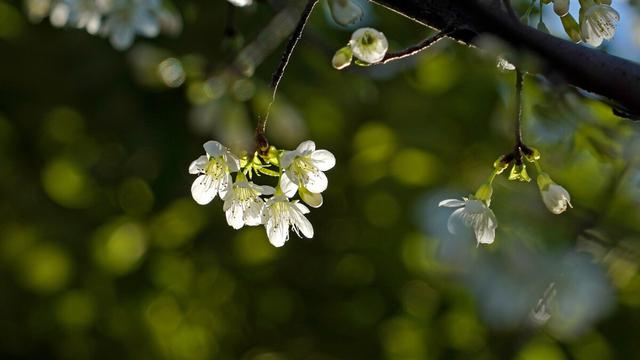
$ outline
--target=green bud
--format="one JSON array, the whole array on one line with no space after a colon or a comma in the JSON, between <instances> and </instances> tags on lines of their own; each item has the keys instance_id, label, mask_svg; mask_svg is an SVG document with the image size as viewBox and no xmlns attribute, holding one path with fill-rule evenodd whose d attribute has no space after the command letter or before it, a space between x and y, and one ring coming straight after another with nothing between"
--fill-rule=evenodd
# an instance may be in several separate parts
<instances>
[{"instance_id":1,"label":"green bud","mask_svg":"<svg viewBox=\"0 0 640 360\"><path fill-rule=\"evenodd\" d=\"M270 146L268 150L264 156L263 154L263 159L268 163L277 166L279 166L279 152L274 146Z\"/></svg>"},{"instance_id":2,"label":"green bud","mask_svg":"<svg viewBox=\"0 0 640 360\"><path fill-rule=\"evenodd\" d=\"M530 182L532 180L531 179L526 170L526 165L522 164L519 165L515 164L512 168L509 176L508 179L514 181Z\"/></svg>"},{"instance_id":3,"label":"green bud","mask_svg":"<svg viewBox=\"0 0 640 360\"><path fill-rule=\"evenodd\" d=\"M487 183L485 183L478 188L475 194L475 198L482 201L486 202L488 204L490 203L493 191L493 189L491 185Z\"/></svg>"},{"instance_id":4,"label":"green bud","mask_svg":"<svg viewBox=\"0 0 640 360\"><path fill-rule=\"evenodd\" d=\"M561 16L561 21L566 33L573 42L578 43L582 41L580 30L580 27L574 18L571 14L568 14L562 17Z\"/></svg>"},{"instance_id":5,"label":"green bud","mask_svg":"<svg viewBox=\"0 0 640 360\"><path fill-rule=\"evenodd\" d=\"M541 157L540 151L535 148L531 148L529 147L525 149L524 148L523 152L525 159L529 161L530 162L534 162L540 159Z\"/></svg>"},{"instance_id":6,"label":"green bud","mask_svg":"<svg viewBox=\"0 0 640 360\"><path fill-rule=\"evenodd\" d=\"M537 182L538 186L541 191L544 191L549 188L550 185L554 184L554 182L547 173L543 172L539 174L537 178Z\"/></svg>"},{"instance_id":7,"label":"green bud","mask_svg":"<svg viewBox=\"0 0 640 360\"><path fill-rule=\"evenodd\" d=\"M345 46L337 51L333 57L332 61L332 65L335 69L339 70L343 69L347 67L351 64L353 58L353 54L352 50L350 46Z\"/></svg>"},{"instance_id":8,"label":"green bud","mask_svg":"<svg viewBox=\"0 0 640 360\"><path fill-rule=\"evenodd\" d=\"M510 158L512 156L506 155L502 155L493 164L495 171L496 174L501 174L509 165L511 161Z\"/></svg>"}]
</instances>

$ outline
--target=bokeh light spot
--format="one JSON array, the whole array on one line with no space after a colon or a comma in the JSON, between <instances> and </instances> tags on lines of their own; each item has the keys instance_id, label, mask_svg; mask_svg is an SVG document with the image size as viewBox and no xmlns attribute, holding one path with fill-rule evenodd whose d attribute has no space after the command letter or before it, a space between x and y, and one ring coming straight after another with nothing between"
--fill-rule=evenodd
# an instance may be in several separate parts
<instances>
[{"instance_id":1,"label":"bokeh light spot","mask_svg":"<svg viewBox=\"0 0 640 360\"><path fill-rule=\"evenodd\" d=\"M70 208L84 208L90 205L93 195L90 184L90 180L85 172L80 166L68 159L62 158L57 158L49 163L44 169L42 173L42 182L44 189L51 199L60 205Z\"/></svg>"},{"instance_id":2,"label":"bokeh light spot","mask_svg":"<svg viewBox=\"0 0 640 360\"><path fill-rule=\"evenodd\" d=\"M43 293L51 293L62 289L67 283L71 276L71 260L64 250L52 244L38 244L30 249L25 255L21 262L21 275L24 285L28 288L36 292Z\"/></svg>"},{"instance_id":3,"label":"bokeh light spot","mask_svg":"<svg viewBox=\"0 0 640 360\"><path fill-rule=\"evenodd\" d=\"M116 222L118 223L108 225L100 229L96 235L96 240L94 250L95 259L103 268L116 275L122 275L128 273L134 269L139 263L146 250L146 234L143 227L138 224L133 222Z\"/></svg>"}]
</instances>

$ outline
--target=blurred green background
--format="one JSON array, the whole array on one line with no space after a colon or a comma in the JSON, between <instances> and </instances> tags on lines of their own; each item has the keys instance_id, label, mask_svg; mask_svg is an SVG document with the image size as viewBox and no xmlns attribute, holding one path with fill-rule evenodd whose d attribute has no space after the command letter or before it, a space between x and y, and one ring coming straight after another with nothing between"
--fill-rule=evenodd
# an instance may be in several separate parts
<instances>
[{"instance_id":1,"label":"blurred green background","mask_svg":"<svg viewBox=\"0 0 640 360\"><path fill-rule=\"evenodd\" d=\"M628 359L638 357L637 335L640 330L640 135L637 123L613 116L608 106L582 98L572 89L529 76L525 88L525 141L542 152L542 167L571 193L574 208L557 217L545 210L536 185L497 179L492 205L499 222L495 245L476 247L473 240L451 236L445 226L451 209L437 209L439 200L469 195L488 177L495 159L512 148L513 73L499 72L492 57L446 40L419 56L385 66L335 71L329 63L333 52L347 42L351 30L335 26L323 5L316 10L281 84L268 129L270 143L289 150L308 138L337 155L337 166L330 171L324 206L308 214L317 234L312 240L293 238L280 250L270 246L262 226L235 231L226 224L220 199L200 207L191 198L188 164L202 153L202 143L213 138L240 152L251 148L254 124L270 97L268 83L286 34L263 30L286 29L286 22L271 20L288 9L283 1L230 11L226 0L174 2L184 21L180 36L138 39L129 51L115 51L108 41L79 30L54 28L46 21L29 23L22 1L0 1L0 358L232 359L261 360L302 359ZM368 13L364 23L385 32L394 50L422 40L430 31L388 11L363 3ZM279 47L241 54L261 35L260 43ZM627 47L637 49L637 35L626 33ZM623 17L634 18L635 7L625 5Z\"/></svg>"}]
</instances>

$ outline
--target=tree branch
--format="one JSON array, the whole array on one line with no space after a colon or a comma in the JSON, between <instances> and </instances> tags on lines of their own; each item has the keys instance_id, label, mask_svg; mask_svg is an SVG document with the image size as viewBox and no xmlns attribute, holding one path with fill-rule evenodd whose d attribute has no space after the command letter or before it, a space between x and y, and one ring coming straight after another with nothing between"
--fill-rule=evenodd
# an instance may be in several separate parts
<instances>
[{"instance_id":1,"label":"tree branch","mask_svg":"<svg viewBox=\"0 0 640 360\"><path fill-rule=\"evenodd\" d=\"M426 39L420 43L414 46L408 48L404 50L397 52L387 53L382 60L374 65L381 64L386 64L390 62L402 59L408 57L412 56L430 47L440 40L446 37L451 31L443 30Z\"/></svg>"},{"instance_id":2,"label":"tree branch","mask_svg":"<svg viewBox=\"0 0 640 360\"><path fill-rule=\"evenodd\" d=\"M512 20L502 1L496 0L370 0L424 25L437 29L451 28L456 29L448 36L465 44L471 44L479 35L490 34L498 37L517 49L530 51L538 56L544 63L543 72L549 75L560 76L569 84L608 98L635 114L640 114L640 65L604 52L557 38Z\"/></svg>"}]
</instances>

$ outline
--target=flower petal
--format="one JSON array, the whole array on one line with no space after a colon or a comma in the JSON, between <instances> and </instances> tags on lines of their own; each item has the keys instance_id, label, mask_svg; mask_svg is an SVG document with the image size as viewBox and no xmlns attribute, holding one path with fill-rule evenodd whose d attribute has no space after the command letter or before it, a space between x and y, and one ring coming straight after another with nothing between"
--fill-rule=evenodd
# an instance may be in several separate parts
<instances>
[{"instance_id":1,"label":"flower petal","mask_svg":"<svg viewBox=\"0 0 640 360\"><path fill-rule=\"evenodd\" d=\"M282 175L280 181L280 188L285 195L289 198L293 197L297 191L298 189L298 185L291 180L289 176L288 172L285 171Z\"/></svg>"},{"instance_id":2,"label":"flower petal","mask_svg":"<svg viewBox=\"0 0 640 360\"><path fill-rule=\"evenodd\" d=\"M227 194L227 193L230 189L230 186L232 186L232 178L231 176L227 171L218 182L218 191L220 195L221 198L225 198Z\"/></svg>"},{"instance_id":3,"label":"flower petal","mask_svg":"<svg viewBox=\"0 0 640 360\"><path fill-rule=\"evenodd\" d=\"M461 208L456 210L449 216L447 224L447 228L450 233L455 235L461 233L461 228L467 225L466 224L464 213L465 208Z\"/></svg>"},{"instance_id":4,"label":"flower petal","mask_svg":"<svg viewBox=\"0 0 640 360\"><path fill-rule=\"evenodd\" d=\"M218 192L217 184L211 176L205 175L199 175L193 183L191 189L192 197L197 203L201 205L205 205L211 202L216 196Z\"/></svg>"},{"instance_id":5,"label":"flower petal","mask_svg":"<svg viewBox=\"0 0 640 360\"><path fill-rule=\"evenodd\" d=\"M226 153L227 149L221 144L219 142L215 141L212 140L205 143L203 146L204 149L207 154L212 157L217 157L222 155Z\"/></svg>"},{"instance_id":6,"label":"flower petal","mask_svg":"<svg viewBox=\"0 0 640 360\"><path fill-rule=\"evenodd\" d=\"M300 193L299 193L301 198L305 203L314 208L319 208L323 203L323 199L322 194L318 193L312 193L307 190L303 188L302 187Z\"/></svg>"},{"instance_id":7,"label":"flower petal","mask_svg":"<svg viewBox=\"0 0 640 360\"><path fill-rule=\"evenodd\" d=\"M191 163L189 167L189 173L192 174L197 174L204 173L205 171L206 166L208 163L208 159L206 155L202 155Z\"/></svg>"},{"instance_id":8,"label":"flower petal","mask_svg":"<svg viewBox=\"0 0 640 360\"><path fill-rule=\"evenodd\" d=\"M234 201L225 213L228 224L235 229L239 229L244 226L243 215L243 210L241 205L239 201Z\"/></svg>"},{"instance_id":9,"label":"flower petal","mask_svg":"<svg viewBox=\"0 0 640 360\"><path fill-rule=\"evenodd\" d=\"M438 205L438 207L460 207L465 205L465 202L461 200L457 199L449 199L441 201Z\"/></svg>"},{"instance_id":10,"label":"flower petal","mask_svg":"<svg viewBox=\"0 0 640 360\"><path fill-rule=\"evenodd\" d=\"M305 155L310 154L314 151L316 147L314 142L310 140L306 140L308 141L305 141L300 144L299 145L296 150L300 155Z\"/></svg>"},{"instance_id":11,"label":"flower petal","mask_svg":"<svg viewBox=\"0 0 640 360\"><path fill-rule=\"evenodd\" d=\"M292 209L292 220L295 227L307 238L311 239L314 235L314 230L312 225L306 217L297 209Z\"/></svg>"},{"instance_id":12,"label":"flower petal","mask_svg":"<svg viewBox=\"0 0 640 360\"><path fill-rule=\"evenodd\" d=\"M288 239L289 233L288 224L280 222L279 220L272 216L270 216L266 222L265 226L269 241L273 246L278 247L282 247Z\"/></svg>"},{"instance_id":13,"label":"flower petal","mask_svg":"<svg viewBox=\"0 0 640 360\"><path fill-rule=\"evenodd\" d=\"M335 166L336 160L333 154L327 150L322 149L313 152L310 157L312 163L318 170L325 171L329 170Z\"/></svg>"},{"instance_id":14,"label":"flower petal","mask_svg":"<svg viewBox=\"0 0 640 360\"><path fill-rule=\"evenodd\" d=\"M240 161L235 155L230 152L226 152L226 163L230 171L231 172L235 172L239 171L240 167Z\"/></svg>"},{"instance_id":15,"label":"flower petal","mask_svg":"<svg viewBox=\"0 0 640 360\"><path fill-rule=\"evenodd\" d=\"M302 185L312 193L320 193L326 190L328 186L328 180L326 176L323 172L316 169L315 171L310 171L305 173L305 175L302 180L303 184Z\"/></svg>"}]
</instances>

